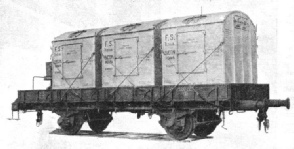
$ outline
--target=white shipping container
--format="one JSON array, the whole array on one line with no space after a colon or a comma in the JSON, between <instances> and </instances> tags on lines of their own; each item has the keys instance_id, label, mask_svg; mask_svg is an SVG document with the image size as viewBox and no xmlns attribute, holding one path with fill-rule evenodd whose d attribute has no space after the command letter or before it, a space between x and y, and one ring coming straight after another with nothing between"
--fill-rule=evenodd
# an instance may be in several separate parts
<instances>
[{"instance_id":1,"label":"white shipping container","mask_svg":"<svg viewBox=\"0 0 294 149\"><path fill-rule=\"evenodd\" d=\"M91 30L85 30L73 32L68 32L56 37L52 43L52 68L53 72L52 77L52 88L55 89L81 88L91 88L96 87L96 72L95 68L96 66L95 59L95 55L93 55L95 51L95 37L96 33L102 29L93 29Z\"/></svg>"},{"instance_id":2,"label":"white shipping container","mask_svg":"<svg viewBox=\"0 0 294 149\"><path fill-rule=\"evenodd\" d=\"M102 87L133 86L150 86L155 85L155 43L154 39L155 33L154 31L157 24L161 24L162 20L146 22L135 24L118 26L109 28L104 32L102 34L102 58Z\"/></svg>"},{"instance_id":3,"label":"white shipping container","mask_svg":"<svg viewBox=\"0 0 294 149\"><path fill-rule=\"evenodd\" d=\"M241 12L235 11L233 12L229 12L186 17L176 18L169 20L161 27L162 33L162 65L163 85L175 85L181 82L180 84L209 84L232 83L256 83L257 81L256 54L256 42L255 27L249 17Z\"/></svg>"},{"instance_id":4,"label":"white shipping container","mask_svg":"<svg viewBox=\"0 0 294 149\"><path fill-rule=\"evenodd\" d=\"M175 18L168 20L161 20L145 22L127 25L122 25L108 28L84 30L65 33L55 38L52 49L52 83L53 89L84 88L138 86L152 86L186 84L213 84L236 83L257 83L257 59L256 30L254 25L247 15L238 11Z\"/></svg>"}]
</instances>

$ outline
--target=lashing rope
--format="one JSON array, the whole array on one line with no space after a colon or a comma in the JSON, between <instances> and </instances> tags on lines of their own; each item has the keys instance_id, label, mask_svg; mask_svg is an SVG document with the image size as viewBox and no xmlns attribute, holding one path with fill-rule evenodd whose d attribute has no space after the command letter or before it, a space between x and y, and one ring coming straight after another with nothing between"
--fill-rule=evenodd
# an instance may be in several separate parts
<instances>
[{"instance_id":1,"label":"lashing rope","mask_svg":"<svg viewBox=\"0 0 294 149\"><path fill-rule=\"evenodd\" d=\"M111 64L114 68L116 70L122 75L124 74L112 63ZM101 56L105 59L108 59L105 55L104 56L102 50L100 50L100 52ZM128 80L131 85L136 86L129 80Z\"/></svg>"},{"instance_id":2,"label":"lashing rope","mask_svg":"<svg viewBox=\"0 0 294 149\"><path fill-rule=\"evenodd\" d=\"M134 66L134 68L121 82L112 93L109 94L111 94L115 93L125 80L134 72L143 61L154 49L155 48L151 48L151 49L143 58L136 66L135 68Z\"/></svg>"},{"instance_id":3,"label":"lashing rope","mask_svg":"<svg viewBox=\"0 0 294 149\"><path fill-rule=\"evenodd\" d=\"M114 95L112 94L116 94L115 93L123 82L134 72L143 61L154 49L155 48L151 48L151 49L143 58L136 66L122 81L121 82L115 89L111 94L110 92L110 94ZM113 104L115 107L115 100L113 100Z\"/></svg>"},{"instance_id":4,"label":"lashing rope","mask_svg":"<svg viewBox=\"0 0 294 149\"><path fill-rule=\"evenodd\" d=\"M224 44L224 41L220 43L208 56L204 58L204 60L199 63L192 71L188 73L185 77L181 74L180 75L182 78L182 80L181 80L171 89L161 97L159 99L160 102L158 103L162 102L162 99L171 93L174 89L178 87L180 83L183 83L181 82L186 81L188 83L186 79L189 75L190 75L202 64L217 50ZM204 101L207 103L216 107L221 107L223 106L216 105L207 101L206 99L201 96L199 92L194 89L194 87L192 87L193 90L196 94L198 96ZM174 66L175 69L177 69L173 63L172 63L170 59L169 58L170 63ZM191 89L191 87L193 85L190 84L188 84ZM173 99L169 101L167 102L172 102ZM166 105L162 104L162 106L166 106ZM171 106L172 105L168 105L167 106ZM164 56L163 52L162 53Z\"/></svg>"},{"instance_id":5,"label":"lashing rope","mask_svg":"<svg viewBox=\"0 0 294 149\"><path fill-rule=\"evenodd\" d=\"M82 72L88 64L91 59L92 59L95 54L95 52L93 52L91 56L86 63L82 68L78 75L77 75L73 81L69 86L69 87L66 91L61 97L61 101L65 95L65 93L66 95L68 91L73 89L71 88L72 86L80 75L81 73L82 75Z\"/></svg>"},{"instance_id":6,"label":"lashing rope","mask_svg":"<svg viewBox=\"0 0 294 149\"><path fill-rule=\"evenodd\" d=\"M217 50L222 46L224 42L221 42L217 48L216 48L202 61L190 72L184 77L181 73L180 75L182 78L175 86L162 96L165 97L170 94L173 90L179 86L179 84L185 81L188 83L186 79L189 76L202 64ZM114 94L123 83L139 66L143 61L154 49L153 47L144 57L133 69L120 83L116 88L111 94ZM61 98L62 100L65 95L71 88L72 86L80 75L84 69L88 64L91 59L92 59L95 54L95 52L94 52L83 67L82 68L80 72L75 78L71 84L70 83L69 87L66 91ZM198 96L204 101L208 103L217 107L222 107L217 105L216 105L209 102L205 99L193 88L193 89L197 96ZM57 67L56 67L56 63L53 63L59 72L61 72L60 69ZM101 51L101 55L102 55L104 59L106 57L104 56ZM161 102L162 98L161 96L159 99L160 103ZM118 72L122 74L115 66L114 68L119 71ZM169 60L174 67L176 66ZM133 86L135 85L129 81ZM62 77L64 77L63 74L61 73ZM189 85L190 88L193 85ZM67 82L66 80L67 84L69 84L68 82ZM169 102L171 102L170 100Z\"/></svg>"}]
</instances>

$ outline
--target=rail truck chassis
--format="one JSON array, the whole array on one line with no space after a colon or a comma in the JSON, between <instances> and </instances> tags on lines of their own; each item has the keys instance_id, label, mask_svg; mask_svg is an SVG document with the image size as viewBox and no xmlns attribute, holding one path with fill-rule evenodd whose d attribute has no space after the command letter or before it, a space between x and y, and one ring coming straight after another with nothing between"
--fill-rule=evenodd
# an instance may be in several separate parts
<instances>
[{"instance_id":1,"label":"rail truck chassis","mask_svg":"<svg viewBox=\"0 0 294 149\"><path fill-rule=\"evenodd\" d=\"M123 87L119 88L115 87L92 88L84 89L58 89L36 90L22 90L18 91L18 97L12 104L12 111L20 111L35 110L37 113L37 123L42 123L42 110L48 110L59 115L58 124L65 134L72 135L78 133L84 122L88 121L88 124L93 131L100 134L108 125L112 120L112 112L127 112L136 113L138 118L147 113L151 117L154 113L160 116L159 124L164 128L169 136L177 140L183 140L189 137L193 133L201 137L205 137L213 132L217 126L222 121L221 114L225 111L258 111L257 118L260 130L262 121L266 131L269 126L269 121L267 117L267 111L269 107L283 107L290 108L290 103L289 99L283 100L269 100L269 84L214 84L212 85L189 85L167 86L128 87Z\"/></svg>"}]
</instances>

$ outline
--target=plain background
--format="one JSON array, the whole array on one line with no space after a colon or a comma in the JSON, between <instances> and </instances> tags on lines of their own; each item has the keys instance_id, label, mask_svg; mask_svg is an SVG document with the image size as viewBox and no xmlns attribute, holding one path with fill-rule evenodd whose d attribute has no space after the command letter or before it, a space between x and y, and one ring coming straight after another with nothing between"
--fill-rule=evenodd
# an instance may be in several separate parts
<instances>
[{"instance_id":1,"label":"plain background","mask_svg":"<svg viewBox=\"0 0 294 149\"><path fill-rule=\"evenodd\" d=\"M204 148L294 148L293 140L294 136L294 114L293 109L287 111L283 108L271 109L268 113L271 123L270 134L257 131L256 113L250 112L239 114L227 115L226 123L227 131L219 126L210 139L203 139L190 142L166 141L142 139L119 138L113 137L101 138L90 136L65 136L49 135L48 133L58 127L56 123L57 116L48 111L44 115L44 125L38 128L35 127L35 113L21 114L22 121L9 121L5 118L10 117L11 103L17 98L17 90L32 89L32 76L45 76L45 62L50 61L51 49L50 51L51 42L55 37L67 31L95 28L100 28L146 21L200 14L202 6L202 14L237 10L246 13L257 26L258 44L258 82L270 84L271 99L283 99L287 97L294 98L294 71L293 67L294 47L293 37L294 33L294 18L293 14L294 4L291 0L286 1L268 0L186 0L179 1L175 0L110 0L106 1L88 0L75 1L69 0L60 1L38 0L25 1L21 0L0 0L0 91L1 95L0 114L0 125L3 130L0 136L0 146L12 148L78 148L82 147L95 148ZM164 134L164 131L157 122L159 118L155 116L151 121L146 116L139 120L135 120L136 115L123 113L114 115L114 121L108 126L107 131L122 132L129 132L146 133ZM36 88L43 89L48 86L48 82L38 79L35 84ZM85 124L83 129L90 129Z\"/></svg>"}]
</instances>

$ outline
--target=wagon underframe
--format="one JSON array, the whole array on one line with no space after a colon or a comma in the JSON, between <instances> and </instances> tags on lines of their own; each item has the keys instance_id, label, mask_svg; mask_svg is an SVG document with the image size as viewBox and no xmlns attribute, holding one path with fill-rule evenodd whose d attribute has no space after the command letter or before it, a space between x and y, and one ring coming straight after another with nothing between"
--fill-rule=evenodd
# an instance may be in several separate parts
<instances>
[{"instance_id":1,"label":"wagon underframe","mask_svg":"<svg viewBox=\"0 0 294 149\"><path fill-rule=\"evenodd\" d=\"M172 138L179 140L187 139L193 132L197 135L205 137L214 131L216 127L221 121L220 114L224 111L259 110L258 117L259 125L263 121L267 121L267 117L266 112L269 107L275 107L284 106L289 108L289 100L269 100L269 85L265 84L217 84L213 85L190 85L168 86L127 87L115 88L101 88L50 90L23 90L18 92L18 98L12 105L12 111L27 110L37 110L37 122L42 121L42 110L48 110L61 115L57 122L66 134L76 134L86 120L94 132L102 132L112 120L112 115L108 112L128 112L137 113L137 118L146 113L150 116L155 113L160 116L160 124Z\"/></svg>"},{"instance_id":2,"label":"wagon underframe","mask_svg":"<svg viewBox=\"0 0 294 149\"><path fill-rule=\"evenodd\" d=\"M189 85L172 86L132 87L110 88L69 89L59 90L22 90L18 92L18 98L13 105L13 110L35 110L37 109L42 110L67 109L83 110L96 108L108 110L132 111L141 110L151 110L154 108L179 107L185 110L185 107L189 108L201 109L219 108L223 110L243 110L238 107L240 101L261 101L265 99L269 99L269 89L268 85L258 84L218 84L216 85Z\"/></svg>"}]
</instances>

